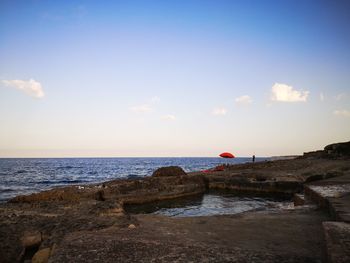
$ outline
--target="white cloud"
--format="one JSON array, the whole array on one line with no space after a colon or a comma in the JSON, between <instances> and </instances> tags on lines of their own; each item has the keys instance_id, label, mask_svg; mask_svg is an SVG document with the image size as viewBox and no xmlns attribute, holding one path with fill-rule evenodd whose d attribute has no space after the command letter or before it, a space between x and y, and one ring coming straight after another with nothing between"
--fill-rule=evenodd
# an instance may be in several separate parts
<instances>
[{"instance_id":1,"label":"white cloud","mask_svg":"<svg viewBox=\"0 0 350 263\"><path fill-rule=\"evenodd\" d=\"M31 79L27 81L23 80L2 80L2 82L4 85L18 89L33 97L38 98L43 98L44 96L44 94L41 83L38 82L33 79Z\"/></svg>"},{"instance_id":2,"label":"white cloud","mask_svg":"<svg viewBox=\"0 0 350 263\"><path fill-rule=\"evenodd\" d=\"M162 118L162 120L172 121L176 120L176 117L174 115L168 114L169 115L164 115Z\"/></svg>"},{"instance_id":3,"label":"white cloud","mask_svg":"<svg viewBox=\"0 0 350 263\"><path fill-rule=\"evenodd\" d=\"M141 105L135 106L134 106L130 108L131 111L139 113L149 113L153 111L153 109L150 105L146 104Z\"/></svg>"},{"instance_id":4,"label":"white cloud","mask_svg":"<svg viewBox=\"0 0 350 263\"><path fill-rule=\"evenodd\" d=\"M346 98L346 93L342 93L338 94L336 97L335 95L335 100L338 101L342 100L342 99Z\"/></svg>"},{"instance_id":5,"label":"white cloud","mask_svg":"<svg viewBox=\"0 0 350 263\"><path fill-rule=\"evenodd\" d=\"M244 96L241 96L235 99L235 102L240 105L248 105L252 103L252 101L251 97L247 95L242 95Z\"/></svg>"},{"instance_id":6,"label":"white cloud","mask_svg":"<svg viewBox=\"0 0 350 263\"><path fill-rule=\"evenodd\" d=\"M325 98L324 94L321 92L320 95L320 101L323 102Z\"/></svg>"},{"instance_id":7,"label":"white cloud","mask_svg":"<svg viewBox=\"0 0 350 263\"><path fill-rule=\"evenodd\" d=\"M309 91L302 91L294 90L292 86L289 86L285 84L280 83L276 83L272 86L271 93L271 100L273 101L288 102L306 102L308 97Z\"/></svg>"},{"instance_id":8,"label":"white cloud","mask_svg":"<svg viewBox=\"0 0 350 263\"><path fill-rule=\"evenodd\" d=\"M225 108L217 108L212 111L212 115L226 115L227 111Z\"/></svg>"},{"instance_id":9,"label":"white cloud","mask_svg":"<svg viewBox=\"0 0 350 263\"><path fill-rule=\"evenodd\" d=\"M157 96L155 96L148 100L148 103L143 104L135 106L129 108L130 110L139 113L149 113L154 111L154 107L160 100L161 99Z\"/></svg>"},{"instance_id":10,"label":"white cloud","mask_svg":"<svg viewBox=\"0 0 350 263\"><path fill-rule=\"evenodd\" d=\"M154 104L159 102L160 100L161 99L157 96L155 96L151 98L151 103L155 103Z\"/></svg>"},{"instance_id":11,"label":"white cloud","mask_svg":"<svg viewBox=\"0 0 350 263\"><path fill-rule=\"evenodd\" d=\"M350 111L346 110L335 110L333 113L334 115L342 117L350 117Z\"/></svg>"}]
</instances>

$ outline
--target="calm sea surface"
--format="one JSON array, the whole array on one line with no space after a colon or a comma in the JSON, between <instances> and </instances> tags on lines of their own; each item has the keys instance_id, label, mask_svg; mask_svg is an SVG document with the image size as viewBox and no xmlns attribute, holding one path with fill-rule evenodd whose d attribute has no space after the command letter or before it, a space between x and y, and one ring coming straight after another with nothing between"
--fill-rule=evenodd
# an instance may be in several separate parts
<instances>
[{"instance_id":1,"label":"calm sea surface","mask_svg":"<svg viewBox=\"0 0 350 263\"><path fill-rule=\"evenodd\" d=\"M0 159L0 202L5 201L17 195L37 192L55 187L76 184L96 183L119 178L129 178L150 176L154 170L160 167L175 165L183 168L187 172L204 170L225 163L235 164L239 163L250 162L251 158L236 158L232 159L212 158L8 158ZM262 161L268 158L257 158L257 161Z\"/></svg>"}]
</instances>

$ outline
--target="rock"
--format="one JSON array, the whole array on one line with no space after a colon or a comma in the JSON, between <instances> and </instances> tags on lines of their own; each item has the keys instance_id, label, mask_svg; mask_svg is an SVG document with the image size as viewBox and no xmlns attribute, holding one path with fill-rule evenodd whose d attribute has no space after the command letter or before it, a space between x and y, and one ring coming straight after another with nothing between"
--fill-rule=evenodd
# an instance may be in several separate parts
<instances>
[{"instance_id":1,"label":"rock","mask_svg":"<svg viewBox=\"0 0 350 263\"><path fill-rule=\"evenodd\" d=\"M348 142L338 143L327 145L324 149L324 150L328 155L337 156L335 157L346 156L350 156L350 141Z\"/></svg>"},{"instance_id":2,"label":"rock","mask_svg":"<svg viewBox=\"0 0 350 263\"><path fill-rule=\"evenodd\" d=\"M294 194L293 199L294 206L301 206L305 205L305 199L304 195L300 194Z\"/></svg>"},{"instance_id":3,"label":"rock","mask_svg":"<svg viewBox=\"0 0 350 263\"><path fill-rule=\"evenodd\" d=\"M131 224L127 227L130 229L135 229L137 227L133 224Z\"/></svg>"},{"instance_id":4,"label":"rock","mask_svg":"<svg viewBox=\"0 0 350 263\"><path fill-rule=\"evenodd\" d=\"M156 170L152 175L152 176L159 177L173 176L177 176L186 175L186 174L182 168L178 166L171 166L167 167L162 167Z\"/></svg>"},{"instance_id":5,"label":"rock","mask_svg":"<svg viewBox=\"0 0 350 263\"><path fill-rule=\"evenodd\" d=\"M51 255L49 256L54 255L55 251L56 253L57 248L57 244L55 243L54 243L51 248L50 254Z\"/></svg>"},{"instance_id":6,"label":"rock","mask_svg":"<svg viewBox=\"0 0 350 263\"><path fill-rule=\"evenodd\" d=\"M45 249L41 249L35 253L32 259L32 263L47 263L49 258L51 249L49 248L43 248Z\"/></svg>"},{"instance_id":7,"label":"rock","mask_svg":"<svg viewBox=\"0 0 350 263\"><path fill-rule=\"evenodd\" d=\"M26 248L35 247L40 245L42 241L42 236L41 232L37 231L35 232L26 232L22 238L21 239L22 245Z\"/></svg>"},{"instance_id":8,"label":"rock","mask_svg":"<svg viewBox=\"0 0 350 263\"><path fill-rule=\"evenodd\" d=\"M350 248L350 244L349 240L350 234L350 225L346 223L342 222L323 222L323 227L325 235L327 247L327 252L328 262L341 263L350 262L350 253L349 255Z\"/></svg>"},{"instance_id":9,"label":"rock","mask_svg":"<svg viewBox=\"0 0 350 263\"><path fill-rule=\"evenodd\" d=\"M107 209L103 210L100 214L100 216L123 216L124 214L124 210L122 206L123 205L121 205Z\"/></svg>"},{"instance_id":10,"label":"rock","mask_svg":"<svg viewBox=\"0 0 350 263\"><path fill-rule=\"evenodd\" d=\"M328 157L326 152L323 150L316 150L318 151L304 152L304 153L302 157L300 158L324 158Z\"/></svg>"}]
</instances>

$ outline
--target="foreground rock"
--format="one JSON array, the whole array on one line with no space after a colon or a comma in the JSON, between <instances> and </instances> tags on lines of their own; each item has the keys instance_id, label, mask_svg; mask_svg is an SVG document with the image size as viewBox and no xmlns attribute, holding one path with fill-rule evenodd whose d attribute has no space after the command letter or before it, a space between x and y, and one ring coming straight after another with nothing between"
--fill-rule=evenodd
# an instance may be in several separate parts
<instances>
[{"instance_id":1,"label":"foreground rock","mask_svg":"<svg viewBox=\"0 0 350 263\"><path fill-rule=\"evenodd\" d=\"M342 222L324 222L323 225L327 242L327 247L328 261L334 263L345 263L350 262L350 225Z\"/></svg>"},{"instance_id":2,"label":"foreground rock","mask_svg":"<svg viewBox=\"0 0 350 263\"><path fill-rule=\"evenodd\" d=\"M172 218L150 215L139 215L135 216L139 226L134 229L118 229L112 228L101 230L97 232L85 231L76 232L66 235L56 253L50 258L50 262L96 262L100 261L107 262L227 262L274 262L278 263L289 262L320 262L325 258L323 253L325 249L320 241L323 237L322 228L322 222L329 218L321 211L301 211L286 211L274 214L258 213L250 213L232 216L222 216L183 218Z\"/></svg>"},{"instance_id":3,"label":"foreground rock","mask_svg":"<svg viewBox=\"0 0 350 263\"><path fill-rule=\"evenodd\" d=\"M133 205L181 197L203 193L212 189L222 189L242 192L291 196L295 193L299 193L298 202L302 203L304 186L316 185L321 182L340 180L347 185L343 179L350 176L350 160L342 156L336 159L334 155L321 158L306 154L303 158L230 166L207 171L187 174L180 168L167 168L158 170L153 176L142 179L114 180L103 184L65 187L26 196L19 196L0 206L0 256L1 262L22 262L29 260L60 262L184 262L320 262L325 258L326 242L323 236L322 221L341 220L345 218L340 212L350 206L347 201L350 196L343 192L336 201L345 200L336 218L329 212L328 206L322 206L322 201L318 202L324 210L315 210L305 207L290 211L278 211L271 213L247 213L242 215L189 218L170 218L148 215L131 215L125 212L124 205Z\"/></svg>"}]
</instances>

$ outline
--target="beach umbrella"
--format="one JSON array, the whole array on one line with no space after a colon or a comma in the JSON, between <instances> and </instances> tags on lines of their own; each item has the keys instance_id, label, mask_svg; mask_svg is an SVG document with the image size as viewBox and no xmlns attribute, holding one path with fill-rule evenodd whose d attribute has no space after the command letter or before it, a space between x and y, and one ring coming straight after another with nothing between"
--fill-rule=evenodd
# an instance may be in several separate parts
<instances>
[{"instance_id":1,"label":"beach umbrella","mask_svg":"<svg viewBox=\"0 0 350 263\"><path fill-rule=\"evenodd\" d=\"M232 154L228 152L223 152L225 153L221 153L219 156L223 158L234 158L236 157Z\"/></svg>"}]
</instances>

